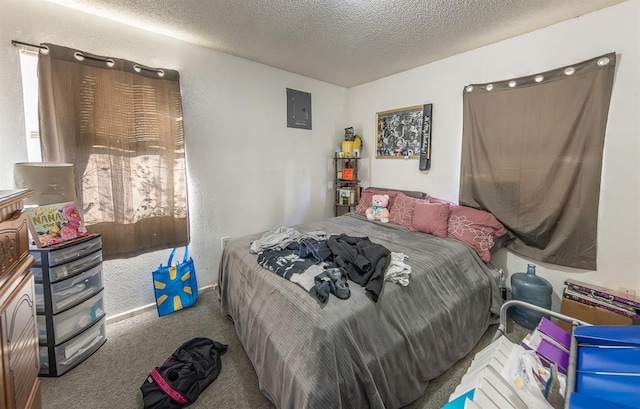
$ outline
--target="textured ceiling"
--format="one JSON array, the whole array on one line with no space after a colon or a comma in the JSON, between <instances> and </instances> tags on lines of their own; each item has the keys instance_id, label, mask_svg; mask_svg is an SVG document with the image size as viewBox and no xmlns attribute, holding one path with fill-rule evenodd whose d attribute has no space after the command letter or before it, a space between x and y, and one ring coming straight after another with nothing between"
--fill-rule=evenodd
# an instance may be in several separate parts
<instances>
[{"instance_id":1,"label":"textured ceiling","mask_svg":"<svg viewBox=\"0 0 640 409\"><path fill-rule=\"evenodd\" d=\"M96 14L202 46L345 87L355 86L498 41L522 34L625 1L623 0L182 0L49 0L55 3Z\"/></svg>"}]
</instances>

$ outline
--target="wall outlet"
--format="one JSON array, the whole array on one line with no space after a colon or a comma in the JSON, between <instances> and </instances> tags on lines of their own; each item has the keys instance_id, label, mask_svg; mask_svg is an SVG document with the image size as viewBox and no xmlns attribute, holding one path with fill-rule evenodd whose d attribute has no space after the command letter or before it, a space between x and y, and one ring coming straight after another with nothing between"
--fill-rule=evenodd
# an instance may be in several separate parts
<instances>
[{"instance_id":1,"label":"wall outlet","mask_svg":"<svg viewBox=\"0 0 640 409\"><path fill-rule=\"evenodd\" d=\"M628 295L634 297L636 296L636 292L635 290L623 287L619 287L619 291Z\"/></svg>"},{"instance_id":2,"label":"wall outlet","mask_svg":"<svg viewBox=\"0 0 640 409\"><path fill-rule=\"evenodd\" d=\"M221 238L221 250L224 250L229 240L231 240L231 236L224 236L222 237Z\"/></svg>"}]
</instances>

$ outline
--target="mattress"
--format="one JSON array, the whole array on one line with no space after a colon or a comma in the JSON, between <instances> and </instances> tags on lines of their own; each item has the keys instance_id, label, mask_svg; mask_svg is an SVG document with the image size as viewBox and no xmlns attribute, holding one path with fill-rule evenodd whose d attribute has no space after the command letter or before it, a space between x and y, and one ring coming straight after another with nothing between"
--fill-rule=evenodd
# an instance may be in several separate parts
<instances>
[{"instance_id":1,"label":"mattress","mask_svg":"<svg viewBox=\"0 0 640 409\"><path fill-rule=\"evenodd\" d=\"M406 255L406 263L411 266L410 284L405 287L386 281L377 303L373 302L355 282L349 282L352 296L344 301L332 296L326 304L321 304L303 288L258 265L256 254L249 252L250 243L262 236L261 232L230 241L223 252L218 278L222 313L233 319L237 334L257 374L261 392L279 408L400 408L419 398L429 382L440 375L471 351L488 327L498 317L501 301L497 275L467 245L452 238L440 238L424 233L412 232L401 226L371 222L351 212L342 216L292 227L301 232L323 231L329 234L345 234L356 237L366 237L394 252Z\"/></svg>"}]
</instances>

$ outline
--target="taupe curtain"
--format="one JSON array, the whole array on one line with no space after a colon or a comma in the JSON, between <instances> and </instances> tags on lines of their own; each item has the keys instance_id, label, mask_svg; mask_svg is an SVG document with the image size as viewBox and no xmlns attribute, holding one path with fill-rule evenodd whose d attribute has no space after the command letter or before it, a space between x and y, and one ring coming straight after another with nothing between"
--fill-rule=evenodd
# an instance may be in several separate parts
<instances>
[{"instance_id":1,"label":"taupe curtain","mask_svg":"<svg viewBox=\"0 0 640 409\"><path fill-rule=\"evenodd\" d=\"M604 139L615 68L615 52L593 59L539 74L488 84L475 84L465 87L463 94L463 138L461 171L460 204L489 210L517 237L506 246L515 252L535 260L584 269L596 270L598 208Z\"/></svg>"},{"instance_id":2,"label":"taupe curtain","mask_svg":"<svg viewBox=\"0 0 640 409\"><path fill-rule=\"evenodd\" d=\"M126 60L94 55L88 53L50 44L42 44L38 65L40 130L43 161L69 162L74 164L78 200L89 232L102 234L103 254L106 258L127 257L154 250L185 245L189 242L189 229L185 153L179 75L177 71L151 68Z\"/></svg>"}]
</instances>

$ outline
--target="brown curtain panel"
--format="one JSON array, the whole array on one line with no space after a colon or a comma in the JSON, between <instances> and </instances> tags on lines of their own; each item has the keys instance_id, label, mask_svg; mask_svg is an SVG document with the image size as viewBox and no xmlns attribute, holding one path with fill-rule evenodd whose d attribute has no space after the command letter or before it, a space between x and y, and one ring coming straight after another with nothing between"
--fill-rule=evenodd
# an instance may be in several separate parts
<instances>
[{"instance_id":1,"label":"brown curtain panel","mask_svg":"<svg viewBox=\"0 0 640 409\"><path fill-rule=\"evenodd\" d=\"M461 170L460 204L491 211L516 237L506 247L517 253L535 260L584 269L596 270L598 207L604 139L615 68L615 52L589 60L536 75L488 84L475 84L465 87L463 94L463 138Z\"/></svg>"},{"instance_id":2,"label":"brown curtain panel","mask_svg":"<svg viewBox=\"0 0 640 409\"><path fill-rule=\"evenodd\" d=\"M39 106L42 155L44 161L68 162L74 164L78 200L88 231L102 234L104 258L128 257L154 250L186 245L189 240L189 228L184 140L179 75L177 71L151 68L126 60L94 55L85 52L45 43L39 55Z\"/></svg>"}]
</instances>

